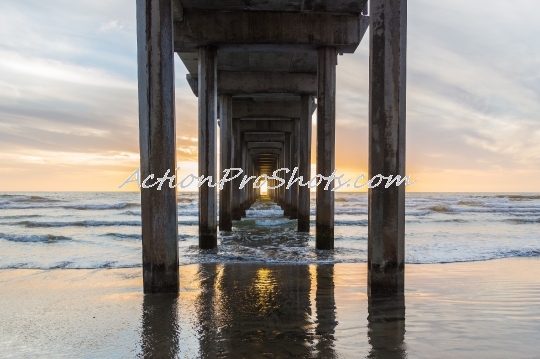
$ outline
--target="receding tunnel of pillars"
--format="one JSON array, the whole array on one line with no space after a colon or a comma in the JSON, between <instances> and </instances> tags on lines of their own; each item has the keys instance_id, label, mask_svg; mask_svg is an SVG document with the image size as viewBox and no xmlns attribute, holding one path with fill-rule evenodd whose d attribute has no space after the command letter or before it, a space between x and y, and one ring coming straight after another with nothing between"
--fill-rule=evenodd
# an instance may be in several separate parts
<instances>
[{"instance_id":1,"label":"receding tunnel of pillars","mask_svg":"<svg viewBox=\"0 0 540 359\"><path fill-rule=\"evenodd\" d=\"M286 189L295 168L297 168L294 178L303 177L303 183L310 179L311 155L311 136L312 116L316 108L314 95L295 95L272 101L255 101L237 100L229 95L221 95L219 99L219 117L221 161L219 174L223 176L223 170L231 168L240 168L245 172L235 180L226 183L220 194L219 230L230 231L233 225L232 220L239 220L245 215L245 211L261 196L260 188L253 188L254 179L241 189L243 175L258 177L264 175L271 177L276 170L285 169L276 174L286 182L274 189L281 182L268 179L267 184L270 188L267 192L268 197L279 205L284 210L284 216L298 220L298 232L310 232L310 189L306 186L299 186L298 180ZM216 242L212 239L207 243L201 243L201 247L212 248Z\"/></svg>"}]
</instances>

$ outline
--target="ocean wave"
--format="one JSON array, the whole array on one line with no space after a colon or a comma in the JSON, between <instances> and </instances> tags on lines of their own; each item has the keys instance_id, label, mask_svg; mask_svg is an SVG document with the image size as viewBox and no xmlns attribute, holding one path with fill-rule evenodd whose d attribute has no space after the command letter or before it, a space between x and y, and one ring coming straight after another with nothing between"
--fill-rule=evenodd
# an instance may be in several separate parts
<instances>
[{"instance_id":1,"label":"ocean wave","mask_svg":"<svg viewBox=\"0 0 540 359\"><path fill-rule=\"evenodd\" d=\"M427 208L427 209L434 212L442 213L446 213L453 212L453 211L449 206L443 205L434 205Z\"/></svg>"},{"instance_id":2,"label":"ocean wave","mask_svg":"<svg viewBox=\"0 0 540 359\"><path fill-rule=\"evenodd\" d=\"M507 219L504 221L516 224L536 224L540 223L540 218L510 218L512 219Z\"/></svg>"},{"instance_id":3,"label":"ocean wave","mask_svg":"<svg viewBox=\"0 0 540 359\"><path fill-rule=\"evenodd\" d=\"M406 258L406 264L447 264L454 263L477 262L509 258L529 258L540 257L540 249L511 249L507 250L502 250L485 253L468 253L467 255L459 257L442 257L438 256L421 258Z\"/></svg>"},{"instance_id":4,"label":"ocean wave","mask_svg":"<svg viewBox=\"0 0 540 359\"><path fill-rule=\"evenodd\" d=\"M344 214L351 215L367 215L368 213L368 208L348 207L336 207L335 210L335 214L338 215ZM316 215L316 211L313 211L312 215Z\"/></svg>"},{"instance_id":5,"label":"ocean wave","mask_svg":"<svg viewBox=\"0 0 540 359\"><path fill-rule=\"evenodd\" d=\"M88 210L99 210L120 209L136 207L140 207L140 204L136 203L118 203L114 204L81 204L65 205L61 207L67 209Z\"/></svg>"},{"instance_id":6,"label":"ocean wave","mask_svg":"<svg viewBox=\"0 0 540 359\"><path fill-rule=\"evenodd\" d=\"M254 224L257 226L272 226L270 227L281 226L290 225L292 221L293 220L283 219L267 219L269 218L263 219L258 219L258 218L254 220Z\"/></svg>"},{"instance_id":7,"label":"ocean wave","mask_svg":"<svg viewBox=\"0 0 540 359\"><path fill-rule=\"evenodd\" d=\"M433 213L429 210L421 210L417 211L406 211L405 214L407 216L425 216L431 213Z\"/></svg>"},{"instance_id":8,"label":"ocean wave","mask_svg":"<svg viewBox=\"0 0 540 359\"><path fill-rule=\"evenodd\" d=\"M142 235L140 234L126 234L120 233L110 232L108 233L102 234L101 236L111 237L123 240L140 240L142 239Z\"/></svg>"},{"instance_id":9,"label":"ocean wave","mask_svg":"<svg viewBox=\"0 0 540 359\"><path fill-rule=\"evenodd\" d=\"M237 244L233 246L223 246L218 250L200 250L197 245L191 245L186 248L187 252L180 259L180 267L191 264L214 263L243 263L250 262L274 264L315 264L338 263L366 263L367 259L366 249L337 248L332 252L318 251L311 246L303 247L290 247L280 248L279 254L270 248L250 247ZM44 270L57 269L115 269L138 268L142 267L140 262L119 261L107 259L102 261L81 260L75 261L67 259L51 263L24 262L2 263L0 269L40 269ZM452 257L430 256L422 258L416 258L412 256L407 256L405 264L445 264L471 262L477 262L510 258L540 258L540 248L531 248L529 249L514 249L494 251L490 253L482 253L470 254L464 257Z\"/></svg>"},{"instance_id":10,"label":"ocean wave","mask_svg":"<svg viewBox=\"0 0 540 359\"><path fill-rule=\"evenodd\" d=\"M31 218L42 217L39 215L8 215L6 216L0 216L0 219L18 219Z\"/></svg>"},{"instance_id":11,"label":"ocean wave","mask_svg":"<svg viewBox=\"0 0 540 359\"><path fill-rule=\"evenodd\" d=\"M72 238L64 236L58 236L49 234L45 235L26 235L4 234L0 234L0 238L11 242L28 243L54 243L59 241L63 241L72 240Z\"/></svg>"},{"instance_id":12,"label":"ocean wave","mask_svg":"<svg viewBox=\"0 0 540 359\"><path fill-rule=\"evenodd\" d=\"M367 197L354 197L350 196L352 197L339 197L335 198L336 203L337 202L341 202L350 203L359 204L359 203L367 205L368 201Z\"/></svg>"},{"instance_id":13,"label":"ocean wave","mask_svg":"<svg viewBox=\"0 0 540 359\"><path fill-rule=\"evenodd\" d=\"M140 226L142 222L138 221L105 221L87 220L82 221L64 222L47 222L25 221L15 222L10 224L22 226L29 228L37 228L60 227L89 227L112 226Z\"/></svg>"},{"instance_id":14,"label":"ocean wave","mask_svg":"<svg viewBox=\"0 0 540 359\"><path fill-rule=\"evenodd\" d=\"M34 195L0 195L0 198L5 198L8 200L3 202L6 203L13 202L26 203L30 203L41 202L39 203L48 202L61 202L60 200L48 198L40 196Z\"/></svg>"},{"instance_id":15,"label":"ocean wave","mask_svg":"<svg viewBox=\"0 0 540 359\"><path fill-rule=\"evenodd\" d=\"M442 223L467 223L470 221L463 219L455 218L453 219L437 220L433 222Z\"/></svg>"},{"instance_id":16,"label":"ocean wave","mask_svg":"<svg viewBox=\"0 0 540 359\"><path fill-rule=\"evenodd\" d=\"M177 198L177 203L181 204L186 203L190 204L195 202L198 200L195 198Z\"/></svg>"},{"instance_id":17,"label":"ocean wave","mask_svg":"<svg viewBox=\"0 0 540 359\"><path fill-rule=\"evenodd\" d=\"M138 268L142 267L142 263L124 263L116 261L108 261L96 263L77 263L69 260L67 261L62 261L49 264L45 265L41 265L37 263L33 263L23 262L0 265L0 269L31 269L42 270L65 269L117 269Z\"/></svg>"},{"instance_id":18,"label":"ocean wave","mask_svg":"<svg viewBox=\"0 0 540 359\"><path fill-rule=\"evenodd\" d=\"M540 195L498 195L493 197L498 198L507 198L507 199L516 201L523 200L536 200L540 199Z\"/></svg>"},{"instance_id":19,"label":"ocean wave","mask_svg":"<svg viewBox=\"0 0 540 359\"><path fill-rule=\"evenodd\" d=\"M179 225L190 226L197 226L198 224L198 220L185 220L179 219L178 222Z\"/></svg>"},{"instance_id":20,"label":"ocean wave","mask_svg":"<svg viewBox=\"0 0 540 359\"><path fill-rule=\"evenodd\" d=\"M335 220L334 223L335 226L361 226L365 227L368 226L368 220L356 219L352 219L350 220Z\"/></svg>"},{"instance_id":21,"label":"ocean wave","mask_svg":"<svg viewBox=\"0 0 540 359\"><path fill-rule=\"evenodd\" d=\"M460 205L469 206L481 206L482 204L481 202L475 201L461 200L456 204Z\"/></svg>"}]
</instances>

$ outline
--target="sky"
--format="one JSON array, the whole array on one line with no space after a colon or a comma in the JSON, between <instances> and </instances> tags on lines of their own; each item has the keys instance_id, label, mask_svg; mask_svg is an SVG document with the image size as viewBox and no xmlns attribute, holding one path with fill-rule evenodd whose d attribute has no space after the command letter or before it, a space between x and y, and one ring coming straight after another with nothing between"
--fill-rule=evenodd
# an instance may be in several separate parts
<instances>
[{"instance_id":1,"label":"sky","mask_svg":"<svg viewBox=\"0 0 540 359\"><path fill-rule=\"evenodd\" d=\"M99 0L79 2L64 0L1 0L0 5L0 191L114 191L139 165L135 0ZM408 0L407 92L407 145L406 174L419 179L408 191L437 191L540 192L540 42L537 37L540 32L540 3L529 0L504 1L500 0ZM336 138L336 169L348 178L367 173L368 149L368 34L355 53L339 56L337 69ZM197 100L185 80L186 69L179 58L175 57L176 87L177 156L180 169L179 177L197 172ZM122 190L138 190L133 182Z\"/></svg>"}]
</instances>

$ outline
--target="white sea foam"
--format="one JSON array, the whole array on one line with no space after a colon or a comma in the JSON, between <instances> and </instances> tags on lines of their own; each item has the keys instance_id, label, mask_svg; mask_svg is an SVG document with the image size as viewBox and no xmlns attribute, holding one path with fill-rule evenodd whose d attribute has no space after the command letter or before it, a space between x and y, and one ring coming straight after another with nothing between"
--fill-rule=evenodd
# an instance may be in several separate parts
<instances>
[{"instance_id":1,"label":"white sea foam","mask_svg":"<svg viewBox=\"0 0 540 359\"><path fill-rule=\"evenodd\" d=\"M140 193L61 193L13 194L7 193L0 196L0 268L112 268L141 266ZM422 194L406 194L406 263L443 263L461 261L472 261L521 256L540 257L540 196L536 194L444 194L438 193ZM233 232L218 232L219 250L210 251L198 250L198 213L196 193L178 193L178 205L180 264L207 262L240 261L260 261L282 263L365 262L367 258L367 231L368 207L366 193L336 193L335 216L335 248L333 252L315 250L315 196L311 197L312 228L310 233L296 233L296 221L284 217L280 207L267 202L255 204L241 221L234 221Z\"/></svg>"}]
</instances>

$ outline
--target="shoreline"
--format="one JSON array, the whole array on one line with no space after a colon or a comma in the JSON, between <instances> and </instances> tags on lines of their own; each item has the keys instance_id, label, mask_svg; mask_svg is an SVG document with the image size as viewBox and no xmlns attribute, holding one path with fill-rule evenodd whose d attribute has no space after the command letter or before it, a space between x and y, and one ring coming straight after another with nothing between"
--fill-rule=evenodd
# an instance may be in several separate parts
<instances>
[{"instance_id":1,"label":"shoreline","mask_svg":"<svg viewBox=\"0 0 540 359\"><path fill-rule=\"evenodd\" d=\"M8 357L127 357L162 355L184 358L203 357L310 357L366 357L374 355L401 358L533 358L540 357L540 277L540 258L498 258L486 261L430 264L408 264L406 268L406 291L402 302L380 305L368 300L366 292L366 263L308 264L262 263L257 262L192 264L180 267L180 293L176 295L142 295L142 268L104 269L0 269L0 350Z\"/></svg>"}]
</instances>

